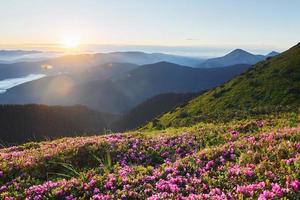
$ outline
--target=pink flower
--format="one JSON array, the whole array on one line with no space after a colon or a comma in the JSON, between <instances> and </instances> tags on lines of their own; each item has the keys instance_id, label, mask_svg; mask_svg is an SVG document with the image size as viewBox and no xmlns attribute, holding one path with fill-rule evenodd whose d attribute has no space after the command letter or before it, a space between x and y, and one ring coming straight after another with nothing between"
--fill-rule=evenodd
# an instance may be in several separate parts
<instances>
[{"instance_id":1,"label":"pink flower","mask_svg":"<svg viewBox=\"0 0 300 200\"><path fill-rule=\"evenodd\" d=\"M65 200L76 200L77 198L72 195L65 197Z\"/></svg>"},{"instance_id":2,"label":"pink flower","mask_svg":"<svg viewBox=\"0 0 300 200\"><path fill-rule=\"evenodd\" d=\"M289 158L291 159L287 159L286 162L288 164L292 163L292 162L296 161L296 158Z\"/></svg>"},{"instance_id":3,"label":"pink flower","mask_svg":"<svg viewBox=\"0 0 300 200\"><path fill-rule=\"evenodd\" d=\"M169 184L170 191L173 193L176 193L180 191L179 187L175 184Z\"/></svg>"},{"instance_id":4,"label":"pink flower","mask_svg":"<svg viewBox=\"0 0 300 200\"><path fill-rule=\"evenodd\" d=\"M265 124L266 123L262 120L256 122L257 127L262 128Z\"/></svg>"},{"instance_id":5,"label":"pink flower","mask_svg":"<svg viewBox=\"0 0 300 200\"><path fill-rule=\"evenodd\" d=\"M244 172L246 176L250 177L253 176L254 173L253 173L252 169L246 169Z\"/></svg>"},{"instance_id":6,"label":"pink flower","mask_svg":"<svg viewBox=\"0 0 300 200\"><path fill-rule=\"evenodd\" d=\"M91 198L94 200L109 200L113 198L109 195L99 194L95 195Z\"/></svg>"},{"instance_id":7,"label":"pink flower","mask_svg":"<svg viewBox=\"0 0 300 200\"><path fill-rule=\"evenodd\" d=\"M97 188L95 188L93 192L95 194L101 193L99 192L101 191Z\"/></svg>"},{"instance_id":8,"label":"pink flower","mask_svg":"<svg viewBox=\"0 0 300 200\"><path fill-rule=\"evenodd\" d=\"M274 194L273 192L268 191L264 191L263 193L259 195L258 200L264 200L273 199L275 195Z\"/></svg>"},{"instance_id":9,"label":"pink flower","mask_svg":"<svg viewBox=\"0 0 300 200\"><path fill-rule=\"evenodd\" d=\"M97 181L95 179L91 179L89 183L89 186L92 187L96 184Z\"/></svg>"},{"instance_id":10,"label":"pink flower","mask_svg":"<svg viewBox=\"0 0 300 200\"><path fill-rule=\"evenodd\" d=\"M173 172L173 168L171 167L166 167L165 170L167 173L172 173Z\"/></svg>"},{"instance_id":11,"label":"pink flower","mask_svg":"<svg viewBox=\"0 0 300 200\"><path fill-rule=\"evenodd\" d=\"M144 192L146 194L148 194L152 192L152 190L150 189L145 189Z\"/></svg>"},{"instance_id":12,"label":"pink flower","mask_svg":"<svg viewBox=\"0 0 300 200\"><path fill-rule=\"evenodd\" d=\"M0 192L3 192L7 190L7 186L4 185L0 187Z\"/></svg>"},{"instance_id":13,"label":"pink flower","mask_svg":"<svg viewBox=\"0 0 300 200\"><path fill-rule=\"evenodd\" d=\"M276 194L278 197L282 197L284 193L280 186L276 183L274 184L272 184L272 192Z\"/></svg>"},{"instance_id":14,"label":"pink flower","mask_svg":"<svg viewBox=\"0 0 300 200\"><path fill-rule=\"evenodd\" d=\"M293 181L292 180L291 185L292 189L296 192L300 189L300 182L297 180Z\"/></svg>"},{"instance_id":15,"label":"pink flower","mask_svg":"<svg viewBox=\"0 0 300 200\"><path fill-rule=\"evenodd\" d=\"M246 195L253 196L254 192L259 189L264 189L265 185L265 183L263 182L257 182L259 183L254 183L249 185L237 186L236 191L238 193L240 193Z\"/></svg>"},{"instance_id":16,"label":"pink flower","mask_svg":"<svg viewBox=\"0 0 300 200\"><path fill-rule=\"evenodd\" d=\"M235 165L230 168L228 170L229 175L233 176L234 175L239 175L241 172L240 166L239 165Z\"/></svg>"},{"instance_id":17,"label":"pink flower","mask_svg":"<svg viewBox=\"0 0 300 200\"><path fill-rule=\"evenodd\" d=\"M238 135L239 135L239 132L234 130L230 132L231 134L231 136L232 140L236 140Z\"/></svg>"},{"instance_id":18,"label":"pink flower","mask_svg":"<svg viewBox=\"0 0 300 200\"><path fill-rule=\"evenodd\" d=\"M231 135L238 135L239 133L239 132L235 130L231 130L233 131L230 131Z\"/></svg>"},{"instance_id":19,"label":"pink flower","mask_svg":"<svg viewBox=\"0 0 300 200\"><path fill-rule=\"evenodd\" d=\"M275 176L272 171L267 171L265 172L265 176L266 176L270 179L274 179L275 177Z\"/></svg>"},{"instance_id":20,"label":"pink flower","mask_svg":"<svg viewBox=\"0 0 300 200\"><path fill-rule=\"evenodd\" d=\"M205 167L206 170L209 170L213 165L214 167L215 162L213 160L209 160L211 161L208 161Z\"/></svg>"},{"instance_id":21,"label":"pink flower","mask_svg":"<svg viewBox=\"0 0 300 200\"><path fill-rule=\"evenodd\" d=\"M243 169L243 172L246 176L251 177L252 177L254 173L253 170L255 167L255 165L249 164Z\"/></svg>"},{"instance_id":22,"label":"pink flower","mask_svg":"<svg viewBox=\"0 0 300 200\"><path fill-rule=\"evenodd\" d=\"M162 198L158 197L160 196L156 194L154 195L150 196L152 197L147 198L147 200L160 200Z\"/></svg>"},{"instance_id":23,"label":"pink flower","mask_svg":"<svg viewBox=\"0 0 300 200\"><path fill-rule=\"evenodd\" d=\"M112 175L114 174L109 174L108 177L108 179L104 185L105 188L108 189L113 189L114 181L117 179Z\"/></svg>"}]
</instances>

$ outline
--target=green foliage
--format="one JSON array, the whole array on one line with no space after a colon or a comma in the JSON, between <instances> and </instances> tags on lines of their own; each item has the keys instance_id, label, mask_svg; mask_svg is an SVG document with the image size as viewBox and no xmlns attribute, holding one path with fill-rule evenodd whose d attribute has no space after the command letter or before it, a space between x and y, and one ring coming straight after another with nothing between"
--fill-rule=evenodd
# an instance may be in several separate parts
<instances>
[{"instance_id":1,"label":"green foliage","mask_svg":"<svg viewBox=\"0 0 300 200\"><path fill-rule=\"evenodd\" d=\"M105 171L111 171L113 167L113 163L110 152L107 151L101 158L96 155L95 153L91 152L91 155L98 161L99 165L103 166Z\"/></svg>"},{"instance_id":2,"label":"green foliage","mask_svg":"<svg viewBox=\"0 0 300 200\"><path fill-rule=\"evenodd\" d=\"M68 163L58 162L50 161L52 162L48 162L57 166L61 166L62 169L60 170L55 171L57 172L49 172L47 173L47 177L54 175L54 177L66 178L70 178L79 176L80 174L73 165ZM61 172L58 172L59 171Z\"/></svg>"},{"instance_id":3,"label":"green foliage","mask_svg":"<svg viewBox=\"0 0 300 200\"><path fill-rule=\"evenodd\" d=\"M300 120L299 116L297 114L293 113L290 118L289 121L289 126L292 127L296 127L297 125L298 123L299 125Z\"/></svg>"}]
</instances>

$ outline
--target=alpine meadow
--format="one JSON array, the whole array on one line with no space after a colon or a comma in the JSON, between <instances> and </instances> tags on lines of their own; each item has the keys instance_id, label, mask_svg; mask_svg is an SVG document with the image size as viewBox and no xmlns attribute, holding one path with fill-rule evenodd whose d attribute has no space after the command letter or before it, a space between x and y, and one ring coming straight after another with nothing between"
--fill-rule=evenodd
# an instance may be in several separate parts
<instances>
[{"instance_id":1,"label":"alpine meadow","mask_svg":"<svg viewBox=\"0 0 300 200\"><path fill-rule=\"evenodd\" d=\"M101 0L59 0L47 1L29 0L25 1L3 0L0 4L0 68L0 199L7 200L192 200L300 200L300 29L298 25L300 1L295 0L285 1L185 0L144 0L105 1Z\"/></svg>"}]
</instances>

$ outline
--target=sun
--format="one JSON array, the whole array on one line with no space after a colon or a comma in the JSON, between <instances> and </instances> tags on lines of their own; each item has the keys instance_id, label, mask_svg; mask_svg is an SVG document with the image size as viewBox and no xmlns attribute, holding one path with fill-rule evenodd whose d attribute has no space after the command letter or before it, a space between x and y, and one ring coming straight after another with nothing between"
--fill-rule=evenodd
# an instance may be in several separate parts
<instances>
[{"instance_id":1,"label":"sun","mask_svg":"<svg viewBox=\"0 0 300 200\"><path fill-rule=\"evenodd\" d=\"M63 41L61 42L63 47L69 49L73 49L77 48L80 44L80 42L79 38L72 36L67 36L69 37L65 37L61 40Z\"/></svg>"}]
</instances>

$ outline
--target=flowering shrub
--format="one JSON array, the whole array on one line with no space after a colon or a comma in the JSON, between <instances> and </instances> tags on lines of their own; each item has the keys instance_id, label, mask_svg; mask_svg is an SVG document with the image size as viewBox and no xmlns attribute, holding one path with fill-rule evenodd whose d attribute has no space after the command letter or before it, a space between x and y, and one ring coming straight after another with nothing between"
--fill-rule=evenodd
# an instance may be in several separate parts
<instances>
[{"instance_id":1,"label":"flowering shrub","mask_svg":"<svg viewBox=\"0 0 300 200\"><path fill-rule=\"evenodd\" d=\"M112 199L147 199L151 200L164 199L262 199L277 199L281 198L298 199L300 194L300 127L287 127L276 119L271 123L267 123L261 120L246 122L241 121L224 124L203 124L187 129L169 130L151 133L138 133L116 134L101 136L66 138L53 141L26 144L8 148L0 149L0 199L25 199L29 200L50 199L65 199L69 200L82 199L95 199L99 200Z\"/></svg>"}]
</instances>

